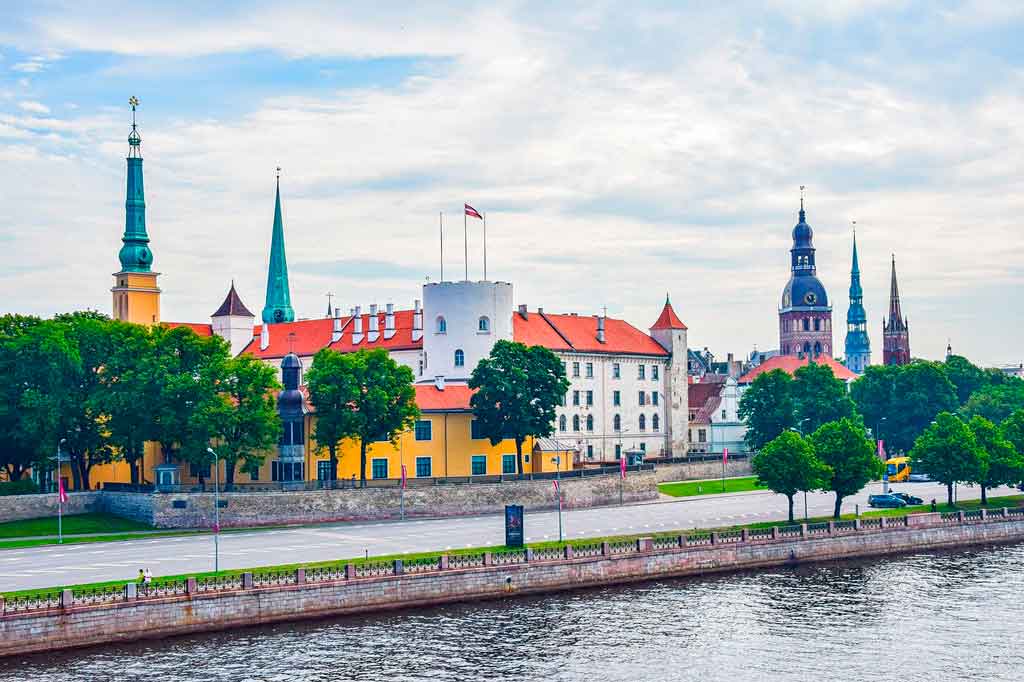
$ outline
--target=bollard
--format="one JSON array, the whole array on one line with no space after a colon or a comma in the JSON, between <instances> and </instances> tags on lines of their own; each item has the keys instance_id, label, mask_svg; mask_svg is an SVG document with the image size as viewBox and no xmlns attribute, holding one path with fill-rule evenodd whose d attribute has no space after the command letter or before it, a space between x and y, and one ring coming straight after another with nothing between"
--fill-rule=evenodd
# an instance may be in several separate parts
<instances>
[{"instance_id":1,"label":"bollard","mask_svg":"<svg viewBox=\"0 0 1024 682\"><path fill-rule=\"evenodd\" d=\"M717 532L712 532L710 536L710 543L711 545L715 545L720 544L719 535Z\"/></svg>"},{"instance_id":2,"label":"bollard","mask_svg":"<svg viewBox=\"0 0 1024 682\"><path fill-rule=\"evenodd\" d=\"M771 536L772 540L777 540L779 536L778 533L778 526L773 526L771 529Z\"/></svg>"},{"instance_id":3,"label":"bollard","mask_svg":"<svg viewBox=\"0 0 1024 682\"><path fill-rule=\"evenodd\" d=\"M0 597L0 616L2 616L4 612L5 606L4 598L1 594Z\"/></svg>"},{"instance_id":4,"label":"bollard","mask_svg":"<svg viewBox=\"0 0 1024 682\"><path fill-rule=\"evenodd\" d=\"M611 556L610 546L609 542L601 542L601 556Z\"/></svg>"},{"instance_id":5,"label":"bollard","mask_svg":"<svg viewBox=\"0 0 1024 682\"><path fill-rule=\"evenodd\" d=\"M1001 510L1001 515L1005 518L1009 516L1009 512L1008 508L1004 507Z\"/></svg>"},{"instance_id":6,"label":"bollard","mask_svg":"<svg viewBox=\"0 0 1024 682\"><path fill-rule=\"evenodd\" d=\"M854 530L857 531L861 530L861 519L857 517L854 521Z\"/></svg>"},{"instance_id":7,"label":"bollard","mask_svg":"<svg viewBox=\"0 0 1024 682\"><path fill-rule=\"evenodd\" d=\"M564 559L573 559L574 555L574 551L572 545L567 544L564 548Z\"/></svg>"},{"instance_id":8,"label":"bollard","mask_svg":"<svg viewBox=\"0 0 1024 682\"><path fill-rule=\"evenodd\" d=\"M305 568L296 568L296 584L301 585L305 583Z\"/></svg>"},{"instance_id":9,"label":"bollard","mask_svg":"<svg viewBox=\"0 0 1024 682\"><path fill-rule=\"evenodd\" d=\"M354 564L345 564L345 580L354 580L356 577L356 568Z\"/></svg>"},{"instance_id":10,"label":"bollard","mask_svg":"<svg viewBox=\"0 0 1024 682\"><path fill-rule=\"evenodd\" d=\"M743 543L747 543L749 540L749 534L748 529L743 528L745 529L741 529L741 536L740 541Z\"/></svg>"},{"instance_id":11,"label":"bollard","mask_svg":"<svg viewBox=\"0 0 1024 682\"><path fill-rule=\"evenodd\" d=\"M829 535L833 535L835 531L835 525L834 521L829 520L831 521L828 521L828 529L827 531Z\"/></svg>"},{"instance_id":12,"label":"bollard","mask_svg":"<svg viewBox=\"0 0 1024 682\"><path fill-rule=\"evenodd\" d=\"M980 517L983 522L987 519L987 509L983 508L980 511Z\"/></svg>"},{"instance_id":13,"label":"bollard","mask_svg":"<svg viewBox=\"0 0 1024 682\"><path fill-rule=\"evenodd\" d=\"M61 607L66 609L70 608L74 605L74 601L73 592L71 589L65 589L61 591L60 603Z\"/></svg>"},{"instance_id":14,"label":"bollard","mask_svg":"<svg viewBox=\"0 0 1024 682\"><path fill-rule=\"evenodd\" d=\"M525 548L525 562L529 563L534 560L534 551L530 548Z\"/></svg>"},{"instance_id":15,"label":"bollard","mask_svg":"<svg viewBox=\"0 0 1024 682\"><path fill-rule=\"evenodd\" d=\"M653 551L653 542L652 538L648 537L638 538L636 542L636 551L639 553L648 553Z\"/></svg>"},{"instance_id":16,"label":"bollard","mask_svg":"<svg viewBox=\"0 0 1024 682\"><path fill-rule=\"evenodd\" d=\"M250 572L244 572L242 575L242 589L253 589L253 574Z\"/></svg>"},{"instance_id":17,"label":"bollard","mask_svg":"<svg viewBox=\"0 0 1024 682\"><path fill-rule=\"evenodd\" d=\"M447 554L440 555L439 564L439 570L445 570L449 568L449 558Z\"/></svg>"},{"instance_id":18,"label":"bollard","mask_svg":"<svg viewBox=\"0 0 1024 682\"><path fill-rule=\"evenodd\" d=\"M681 534L678 536L677 543L678 547L682 548L686 547L687 543L687 538L685 534Z\"/></svg>"},{"instance_id":19,"label":"bollard","mask_svg":"<svg viewBox=\"0 0 1024 682\"><path fill-rule=\"evenodd\" d=\"M965 520L964 513L961 509L957 514L958 522L962 524L963 524Z\"/></svg>"},{"instance_id":20,"label":"bollard","mask_svg":"<svg viewBox=\"0 0 1024 682\"><path fill-rule=\"evenodd\" d=\"M491 552L485 552L483 556L483 566L493 566L493 558Z\"/></svg>"},{"instance_id":21,"label":"bollard","mask_svg":"<svg viewBox=\"0 0 1024 682\"><path fill-rule=\"evenodd\" d=\"M404 565L402 559L395 559L393 563L393 569L394 575L402 575L404 572Z\"/></svg>"},{"instance_id":22,"label":"bollard","mask_svg":"<svg viewBox=\"0 0 1024 682\"><path fill-rule=\"evenodd\" d=\"M198 593L198 589L197 580L195 577L188 577L186 581L186 593L191 595Z\"/></svg>"},{"instance_id":23,"label":"bollard","mask_svg":"<svg viewBox=\"0 0 1024 682\"><path fill-rule=\"evenodd\" d=\"M136 599L138 594L138 589L137 583L133 582L125 584L125 599L128 600Z\"/></svg>"},{"instance_id":24,"label":"bollard","mask_svg":"<svg viewBox=\"0 0 1024 682\"><path fill-rule=\"evenodd\" d=\"M800 523L800 537L803 538L807 536L807 525L806 523L802 523L801 525Z\"/></svg>"}]
</instances>

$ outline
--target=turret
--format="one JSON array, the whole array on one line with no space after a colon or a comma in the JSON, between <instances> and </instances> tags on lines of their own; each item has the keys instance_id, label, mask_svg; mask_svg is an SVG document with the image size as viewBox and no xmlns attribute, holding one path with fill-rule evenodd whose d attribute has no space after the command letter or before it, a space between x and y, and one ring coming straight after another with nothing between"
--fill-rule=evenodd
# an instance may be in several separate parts
<instances>
[{"instance_id":1,"label":"turret","mask_svg":"<svg viewBox=\"0 0 1024 682\"><path fill-rule=\"evenodd\" d=\"M676 314L666 293L665 303L658 318L650 328L651 337L671 354L670 362L664 377L664 394L668 400L667 415L668 428L666 429L667 449L674 456L684 456L687 450L688 416L688 362L687 327Z\"/></svg>"},{"instance_id":2,"label":"turret","mask_svg":"<svg viewBox=\"0 0 1024 682\"><path fill-rule=\"evenodd\" d=\"M221 305L211 316L211 326L213 333L225 339L229 343L232 356L237 355L252 341L255 317L242 302L235 288L233 280L229 292Z\"/></svg>"}]
</instances>

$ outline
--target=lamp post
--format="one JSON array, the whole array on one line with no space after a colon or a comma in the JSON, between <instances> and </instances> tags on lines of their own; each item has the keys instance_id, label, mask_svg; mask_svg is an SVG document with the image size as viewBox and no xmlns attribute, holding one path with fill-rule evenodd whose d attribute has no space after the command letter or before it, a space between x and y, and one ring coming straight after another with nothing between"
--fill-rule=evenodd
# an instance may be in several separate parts
<instances>
[{"instance_id":1,"label":"lamp post","mask_svg":"<svg viewBox=\"0 0 1024 682\"><path fill-rule=\"evenodd\" d=\"M803 496L805 516L805 521L809 520L807 490L803 490ZM792 427L791 430L797 433L802 437L803 435L801 429L796 427ZM808 419L804 419L799 422L801 427Z\"/></svg>"},{"instance_id":2,"label":"lamp post","mask_svg":"<svg viewBox=\"0 0 1024 682\"><path fill-rule=\"evenodd\" d=\"M58 544L62 544L62 511L64 499L64 492L60 476L60 470L62 459L62 446L68 440L62 437L58 444L56 456L55 475L57 484L58 504Z\"/></svg>"},{"instance_id":3,"label":"lamp post","mask_svg":"<svg viewBox=\"0 0 1024 682\"><path fill-rule=\"evenodd\" d=\"M881 444L883 443L881 436L881 424L887 420L887 417L881 416L876 423L876 429L875 433L876 443ZM882 479L883 485L882 494L888 494L889 490L888 486L889 478L888 472L886 468L884 468L885 460L883 459L883 475ZM878 453L880 457L883 457L884 447L880 445Z\"/></svg>"},{"instance_id":4,"label":"lamp post","mask_svg":"<svg viewBox=\"0 0 1024 682\"><path fill-rule=\"evenodd\" d=\"M215 519L214 528L215 550L215 573L219 571L219 458L216 452L208 446L207 451L213 457L214 463L215 491L215 496L214 515Z\"/></svg>"},{"instance_id":5,"label":"lamp post","mask_svg":"<svg viewBox=\"0 0 1024 682\"><path fill-rule=\"evenodd\" d=\"M558 502L559 541L562 542L564 538L563 535L562 507L562 502L560 484L560 455L555 455L553 458L553 462L556 467L556 480L555 485Z\"/></svg>"}]
</instances>

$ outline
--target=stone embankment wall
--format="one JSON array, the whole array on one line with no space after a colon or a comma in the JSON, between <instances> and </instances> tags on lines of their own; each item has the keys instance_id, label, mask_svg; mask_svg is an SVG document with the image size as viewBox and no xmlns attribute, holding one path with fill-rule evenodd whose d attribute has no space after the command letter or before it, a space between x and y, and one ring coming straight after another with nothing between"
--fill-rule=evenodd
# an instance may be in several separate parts
<instances>
[{"instance_id":1,"label":"stone embankment wall","mask_svg":"<svg viewBox=\"0 0 1024 682\"><path fill-rule=\"evenodd\" d=\"M659 483L703 479L712 479L721 477L723 473L721 461L693 462L657 465L655 472L655 480ZM748 476L753 475L750 457L743 459L731 459L727 461L725 475L729 477Z\"/></svg>"},{"instance_id":2,"label":"stone embankment wall","mask_svg":"<svg viewBox=\"0 0 1024 682\"><path fill-rule=\"evenodd\" d=\"M367 521L399 518L401 506L401 491L397 488L351 489L257 493L220 493L219 521L222 527L239 527L339 521ZM521 504L528 510L550 509L558 506L551 480L538 480L483 484L444 485L408 488L403 494L406 517L442 517L502 513L506 504ZM103 502L105 509L111 513L149 523L161 528L209 527L213 525L215 496L211 493L150 494L105 492ZM620 479L616 474L562 480L563 504L570 508L589 507L619 503ZM656 471L629 473L622 485L622 498L625 504L657 499Z\"/></svg>"},{"instance_id":3,"label":"stone embankment wall","mask_svg":"<svg viewBox=\"0 0 1024 682\"><path fill-rule=\"evenodd\" d=\"M58 497L56 493L50 494L35 494L0 496L0 522L14 521L37 518L57 516L58 512ZM63 506L63 513L67 515L80 514L89 512L102 511L101 498L103 493L98 491L68 493L68 500Z\"/></svg>"},{"instance_id":4,"label":"stone embankment wall","mask_svg":"<svg viewBox=\"0 0 1024 682\"><path fill-rule=\"evenodd\" d=\"M795 526L781 529L644 538L629 542L578 544L562 549L444 557L404 564L400 561L359 566L349 565L258 575L249 573L212 583L192 579L162 586L158 595L137 596L132 585L123 592L94 590L77 597L70 589L47 597L32 611L19 611L25 604L7 603L0 612L0 656L224 629L277 622L481 599L490 599L652 579L939 548L1024 540L1024 512L1004 512L998 516L925 514L912 517Z\"/></svg>"}]
</instances>

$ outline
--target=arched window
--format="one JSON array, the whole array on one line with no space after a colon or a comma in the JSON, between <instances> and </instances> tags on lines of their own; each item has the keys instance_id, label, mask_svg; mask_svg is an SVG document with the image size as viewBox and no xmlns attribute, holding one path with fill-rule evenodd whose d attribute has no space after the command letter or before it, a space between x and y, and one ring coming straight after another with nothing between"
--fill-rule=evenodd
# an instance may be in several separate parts
<instances>
[{"instance_id":1,"label":"arched window","mask_svg":"<svg viewBox=\"0 0 1024 682\"><path fill-rule=\"evenodd\" d=\"M559 430L563 432L567 430L567 419L565 415L561 415L559 418Z\"/></svg>"},{"instance_id":2,"label":"arched window","mask_svg":"<svg viewBox=\"0 0 1024 682\"><path fill-rule=\"evenodd\" d=\"M659 431L659 414L653 414L651 419L652 427L652 431Z\"/></svg>"},{"instance_id":3,"label":"arched window","mask_svg":"<svg viewBox=\"0 0 1024 682\"><path fill-rule=\"evenodd\" d=\"M619 414L615 414L613 418L613 428L616 432L621 430L621 418Z\"/></svg>"},{"instance_id":4,"label":"arched window","mask_svg":"<svg viewBox=\"0 0 1024 682\"><path fill-rule=\"evenodd\" d=\"M821 322L820 318L816 318L814 321L814 330L816 331L820 331L821 329Z\"/></svg>"},{"instance_id":5,"label":"arched window","mask_svg":"<svg viewBox=\"0 0 1024 682\"><path fill-rule=\"evenodd\" d=\"M587 415L586 420L586 431L594 431L594 419L593 415Z\"/></svg>"},{"instance_id":6,"label":"arched window","mask_svg":"<svg viewBox=\"0 0 1024 682\"><path fill-rule=\"evenodd\" d=\"M445 318L442 316L438 316L436 320L436 333L441 334L445 334L447 330L447 324Z\"/></svg>"},{"instance_id":7,"label":"arched window","mask_svg":"<svg viewBox=\"0 0 1024 682\"><path fill-rule=\"evenodd\" d=\"M803 346L803 351L805 354L809 354L811 350L811 347L809 342L805 342Z\"/></svg>"},{"instance_id":8,"label":"arched window","mask_svg":"<svg viewBox=\"0 0 1024 682\"><path fill-rule=\"evenodd\" d=\"M643 413L639 415L638 424L639 430L644 431L646 428L646 417Z\"/></svg>"},{"instance_id":9,"label":"arched window","mask_svg":"<svg viewBox=\"0 0 1024 682\"><path fill-rule=\"evenodd\" d=\"M814 346L814 350L815 356L816 356L820 355L822 351L822 347L820 342L816 342Z\"/></svg>"},{"instance_id":10,"label":"arched window","mask_svg":"<svg viewBox=\"0 0 1024 682\"><path fill-rule=\"evenodd\" d=\"M462 349L456 349L454 353L454 363L456 367L463 367L465 363L465 358L464 353Z\"/></svg>"},{"instance_id":11,"label":"arched window","mask_svg":"<svg viewBox=\"0 0 1024 682\"><path fill-rule=\"evenodd\" d=\"M805 331L809 331L810 327L810 325L809 318L803 318L803 330Z\"/></svg>"},{"instance_id":12,"label":"arched window","mask_svg":"<svg viewBox=\"0 0 1024 682\"><path fill-rule=\"evenodd\" d=\"M478 321L478 331L484 333L489 333L490 327L489 318L485 316L481 316Z\"/></svg>"},{"instance_id":13,"label":"arched window","mask_svg":"<svg viewBox=\"0 0 1024 682\"><path fill-rule=\"evenodd\" d=\"M579 432L580 430L580 419L578 415L574 415L573 418L573 431L575 432Z\"/></svg>"}]
</instances>

